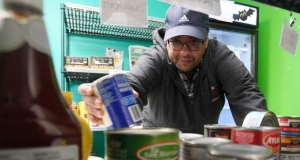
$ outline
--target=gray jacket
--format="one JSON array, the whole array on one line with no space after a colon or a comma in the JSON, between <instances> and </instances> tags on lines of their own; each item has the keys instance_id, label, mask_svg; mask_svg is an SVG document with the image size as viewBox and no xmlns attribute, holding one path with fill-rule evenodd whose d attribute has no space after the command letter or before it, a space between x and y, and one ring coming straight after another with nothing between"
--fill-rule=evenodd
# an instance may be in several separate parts
<instances>
[{"instance_id":1,"label":"gray jacket","mask_svg":"<svg viewBox=\"0 0 300 160\"><path fill-rule=\"evenodd\" d=\"M131 86L139 93L139 97L143 104L144 127L165 127L176 128L184 132L203 134L205 124L217 124L219 116L225 101L224 97L226 94L232 114L237 125L241 125L246 115L251 111L266 110L266 101L262 93L259 89L252 76L244 65L227 46L215 40L210 40L204 55L202 63L199 66L199 75L196 80L194 88L194 99L190 100L175 66L170 62L165 45L163 41L164 33L164 29L158 29L153 32L153 39L154 45L149 48L146 52L141 55L135 65L127 75Z\"/></svg>"}]
</instances>

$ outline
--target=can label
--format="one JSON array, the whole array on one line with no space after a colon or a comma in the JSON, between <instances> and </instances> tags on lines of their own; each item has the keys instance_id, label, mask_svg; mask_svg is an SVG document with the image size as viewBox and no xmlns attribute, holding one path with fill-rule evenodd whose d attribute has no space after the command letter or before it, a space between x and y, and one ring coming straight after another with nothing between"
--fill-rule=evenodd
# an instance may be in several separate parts
<instances>
[{"instance_id":1,"label":"can label","mask_svg":"<svg viewBox=\"0 0 300 160\"><path fill-rule=\"evenodd\" d=\"M287 151L296 151L300 152L300 137L291 137L281 136L281 149Z\"/></svg>"},{"instance_id":2,"label":"can label","mask_svg":"<svg viewBox=\"0 0 300 160\"><path fill-rule=\"evenodd\" d=\"M279 127L279 124L276 116L273 112L269 111L263 112L257 111L253 111L249 113L248 113L243 122L242 126L257 126L255 127L264 126Z\"/></svg>"},{"instance_id":3,"label":"can label","mask_svg":"<svg viewBox=\"0 0 300 160\"><path fill-rule=\"evenodd\" d=\"M229 139L230 141L231 137L231 128L232 126L223 125L213 124L211 125L204 125L204 137L213 137Z\"/></svg>"},{"instance_id":4,"label":"can label","mask_svg":"<svg viewBox=\"0 0 300 160\"><path fill-rule=\"evenodd\" d=\"M138 104L134 96L131 88L128 82L126 75L121 73L117 73L119 74L110 75L102 77L99 82L95 84L97 90L104 104L111 121L110 125L105 124L108 130L109 129L126 128L139 122L142 120L142 115Z\"/></svg>"},{"instance_id":5,"label":"can label","mask_svg":"<svg viewBox=\"0 0 300 160\"><path fill-rule=\"evenodd\" d=\"M281 132L282 135L291 136L300 136L300 117L296 118L282 117L278 117L279 124Z\"/></svg>"},{"instance_id":6,"label":"can label","mask_svg":"<svg viewBox=\"0 0 300 160\"><path fill-rule=\"evenodd\" d=\"M299 160L300 158L300 152L294 152L296 153L292 152L282 152L280 158L280 160Z\"/></svg>"},{"instance_id":7,"label":"can label","mask_svg":"<svg viewBox=\"0 0 300 160\"><path fill-rule=\"evenodd\" d=\"M173 130L169 130L151 129L132 129L132 132L127 132L123 134L117 131L106 132L106 155L108 160L131 160L135 159L146 160L177 160L179 157L179 143L178 132L174 132Z\"/></svg>"},{"instance_id":8,"label":"can label","mask_svg":"<svg viewBox=\"0 0 300 160\"><path fill-rule=\"evenodd\" d=\"M247 129L239 129L237 130L233 129L232 132L232 142L238 144L249 144L266 146L266 147L271 149L275 158L275 159L279 159L280 153L280 131L278 127L278 130L259 130L249 129L245 128Z\"/></svg>"}]
</instances>

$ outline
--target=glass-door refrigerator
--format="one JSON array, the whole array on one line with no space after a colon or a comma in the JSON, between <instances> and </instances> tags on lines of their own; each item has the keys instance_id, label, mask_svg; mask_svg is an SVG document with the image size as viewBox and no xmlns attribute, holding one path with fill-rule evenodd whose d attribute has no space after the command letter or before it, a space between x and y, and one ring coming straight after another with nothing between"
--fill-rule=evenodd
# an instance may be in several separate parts
<instances>
[{"instance_id":1,"label":"glass-door refrigerator","mask_svg":"<svg viewBox=\"0 0 300 160\"><path fill-rule=\"evenodd\" d=\"M210 16L210 25L209 38L218 40L227 45L244 64L249 71L254 77L257 83L257 53L258 21L258 15L259 9L256 7L238 3L231 2L233 3L231 5L221 6L222 10L222 15L217 17L215 16ZM224 107L220 115L219 120L219 124L223 124L236 125L232 116L227 99L226 100Z\"/></svg>"}]
</instances>

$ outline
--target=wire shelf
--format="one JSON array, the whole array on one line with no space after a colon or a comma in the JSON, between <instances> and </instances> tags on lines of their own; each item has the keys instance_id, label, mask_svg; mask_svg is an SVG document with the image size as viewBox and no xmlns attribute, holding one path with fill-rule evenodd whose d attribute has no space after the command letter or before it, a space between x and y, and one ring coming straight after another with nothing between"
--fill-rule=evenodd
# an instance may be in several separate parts
<instances>
[{"instance_id":1,"label":"wire shelf","mask_svg":"<svg viewBox=\"0 0 300 160\"><path fill-rule=\"evenodd\" d=\"M64 7L65 19L66 27L68 32L78 34L85 34L89 35L102 36L118 38L132 39L139 40L152 41L152 31L158 28L166 26L163 19L148 17L148 28L138 27L121 26L115 25L110 25L101 23L100 17L100 9L95 7L84 6L82 5L66 3Z\"/></svg>"}]
</instances>

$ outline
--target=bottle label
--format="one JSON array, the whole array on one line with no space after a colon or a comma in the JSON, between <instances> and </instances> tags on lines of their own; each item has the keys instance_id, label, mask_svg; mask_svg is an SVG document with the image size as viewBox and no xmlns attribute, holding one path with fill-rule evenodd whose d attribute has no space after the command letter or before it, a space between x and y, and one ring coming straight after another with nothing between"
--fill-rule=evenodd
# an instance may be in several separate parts
<instances>
[{"instance_id":1,"label":"bottle label","mask_svg":"<svg viewBox=\"0 0 300 160\"><path fill-rule=\"evenodd\" d=\"M63 146L43 147L35 148L15 149L3 149L5 150L0 149L0 160L55 160L79 160L79 149L77 145L66 145L68 146Z\"/></svg>"}]
</instances>

